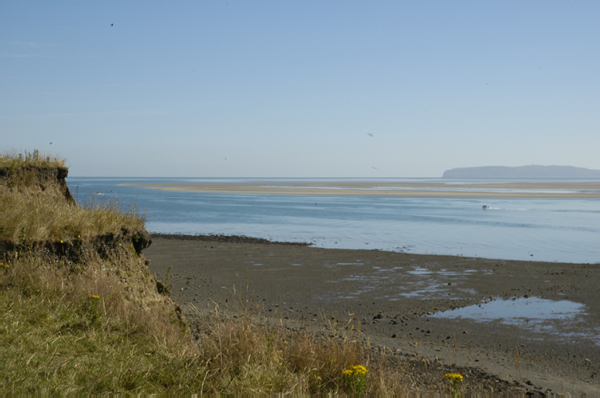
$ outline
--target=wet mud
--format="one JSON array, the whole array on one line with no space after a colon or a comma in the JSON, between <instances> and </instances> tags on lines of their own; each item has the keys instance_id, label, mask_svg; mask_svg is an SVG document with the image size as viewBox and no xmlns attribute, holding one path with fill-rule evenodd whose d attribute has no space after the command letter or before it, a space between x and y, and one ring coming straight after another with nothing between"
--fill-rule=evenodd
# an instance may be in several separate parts
<instances>
[{"instance_id":1,"label":"wet mud","mask_svg":"<svg viewBox=\"0 0 600 398\"><path fill-rule=\"evenodd\" d=\"M186 309L191 304L202 311L220 304L224 307L235 291L242 292L253 304L258 304L263 312L290 324L325 330L332 320L359 322L364 338L381 347L385 346L400 355L439 361L466 369L478 369L500 380L515 380L538 391L577 394L600 394L600 264L568 264L409 254L383 251L324 249L304 246L220 240L178 239L153 236L153 245L143 252L151 261L150 268L164 280L168 271L174 299Z\"/></svg>"}]
</instances>

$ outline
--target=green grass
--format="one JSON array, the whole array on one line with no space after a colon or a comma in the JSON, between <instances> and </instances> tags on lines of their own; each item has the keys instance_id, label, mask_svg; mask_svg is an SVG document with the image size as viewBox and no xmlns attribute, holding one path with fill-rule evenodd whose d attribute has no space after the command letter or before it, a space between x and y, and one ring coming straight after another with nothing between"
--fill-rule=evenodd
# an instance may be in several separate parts
<instances>
[{"instance_id":1,"label":"green grass","mask_svg":"<svg viewBox=\"0 0 600 398\"><path fill-rule=\"evenodd\" d=\"M178 373L189 363L190 357L182 354L193 348L188 331L182 327L169 303L151 294L145 294L150 299L143 304L127 293L127 287L153 289L151 277L144 277L136 284L122 284L116 272L107 270L102 261L90 262L75 270L66 263L52 263L36 258L26 258L15 262L4 270L1 293L3 326L0 338L3 349L3 393L97 393L115 391L159 391L182 388L183 376L172 380L171 372ZM123 258L110 263L123 269L142 269L142 261Z\"/></svg>"}]
</instances>

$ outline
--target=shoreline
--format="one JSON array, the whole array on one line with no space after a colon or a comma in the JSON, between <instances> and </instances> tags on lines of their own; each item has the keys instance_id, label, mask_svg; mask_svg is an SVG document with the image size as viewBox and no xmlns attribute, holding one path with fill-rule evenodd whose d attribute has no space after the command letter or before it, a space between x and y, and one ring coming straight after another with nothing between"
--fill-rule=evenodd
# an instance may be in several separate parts
<instances>
[{"instance_id":1,"label":"shoreline","mask_svg":"<svg viewBox=\"0 0 600 398\"><path fill-rule=\"evenodd\" d=\"M600 182L519 183L467 184L424 183L367 183L363 182L349 183L340 182L330 183L321 182L307 183L279 183L264 182L266 183L132 183L118 184L122 186L135 186L148 189L189 192L244 194L293 195L326 196L369 196L392 197L419 197L494 198L530 198L571 199L600 199ZM510 191L489 191L501 189ZM568 192L551 192L563 190ZM463 189L468 191L461 191L455 189ZM519 192L509 192L515 189Z\"/></svg>"},{"instance_id":2,"label":"shoreline","mask_svg":"<svg viewBox=\"0 0 600 398\"><path fill-rule=\"evenodd\" d=\"M519 259L513 258L488 257L452 254L434 253L422 253L409 251L380 248L363 248L320 246L313 242L297 241L278 241L265 238L259 238L243 235L212 234L165 233L148 231L152 237L163 239L179 240L184 241L194 241L222 243L242 243L272 245L283 245L308 247L326 250L347 250L371 252L376 251L394 253L399 253L417 256L430 256L451 257L455 258L491 261L513 261L527 263L569 264L576 266L579 265L593 265L600 266L600 261L590 262L576 262L553 260L542 260L530 258Z\"/></svg>"},{"instance_id":3,"label":"shoreline","mask_svg":"<svg viewBox=\"0 0 600 398\"><path fill-rule=\"evenodd\" d=\"M600 273L600 264L549 263L401 253L375 250L326 249L309 246L249 242L239 237L210 240L197 236L183 238L177 235L158 237L155 233L153 245L143 253L151 260L150 269L160 277L166 275L169 265L176 300L193 319L192 307L201 312L217 305L224 310L233 291L244 291L265 314L291 328L307 328L318 333L328 333L323 317L327 313L327 322L341 322L350 318L360 321L363 335L376 346L385 347L408 357L436 359L463 369L478 368L502 380L506 378L532 384L542 390L599 393L600 335L595 331L600 323L600 305L597 301L597 286ZM566 322L556 319L545 320L541 329L533 324L515 325L497 320L484 322L472 319L436 318L433 314L484 304L490 301L522 300L526 297L552 303L570 301L584 305L586 312ZM515 355L520 356L521 368L515 366Z\"/></svg>"}]
</instances>

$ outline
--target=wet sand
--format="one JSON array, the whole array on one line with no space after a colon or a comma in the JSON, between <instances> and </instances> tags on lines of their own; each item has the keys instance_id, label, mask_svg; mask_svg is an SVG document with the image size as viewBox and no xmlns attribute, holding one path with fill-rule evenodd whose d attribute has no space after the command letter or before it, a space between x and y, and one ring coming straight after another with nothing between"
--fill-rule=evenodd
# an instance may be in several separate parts
<instances>
[{"instance_id":1,"label":"wet sand","mask_svg":"<svg viewBox=\"0 0 600 398\"><path fill-rule=\"evenodd\" d=\"M463 369L477 368L502 380L516 380L538 391L600 394L600 264L572 264L495 260L447 256L420 255L372 250L325 249L289 244L249 243L242 239L200 240L204 238L155 236L151 247L143 252L151 260L150 269L163 279L170 265L174 299L189 311L189 303L206 312L217 303L225 308L234 288L243 292L266 313L293 326L325 331L328 323L352 319L360 321L363 335L376 345L388 347L398 354L441 361ZM579 303L584 305L583 313L538 323L533 315L517 324L477 319L445 319L432 316L445 311L486 303L491 300L509 300L526 298Z\"/></svg>"},{"instance_id":2,"label":"wet sand","mask_svg":"<svg viewBox=\"0 0 600 398\"><path fill-rule=\"evenodd\" d=\"M305 182L301 183L287 182L268 182L264 183L139 183L119 184L126 186L137 186L152 189L176 191L215 193L262 194L350 196L427 197L520 198L593 198L600 199L600 182L505 183L489 184L404 183L360 182Z\"/></svg>"}]
</instances>

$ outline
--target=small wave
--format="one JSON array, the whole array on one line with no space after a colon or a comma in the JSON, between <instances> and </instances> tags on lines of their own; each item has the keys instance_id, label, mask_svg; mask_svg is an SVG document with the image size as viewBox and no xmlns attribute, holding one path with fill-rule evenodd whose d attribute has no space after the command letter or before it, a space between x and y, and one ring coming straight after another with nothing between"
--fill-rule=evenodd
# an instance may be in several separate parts
<instances>
[{"instance_id":1,"label":"small wave","mask_svg":"<svg viewBox=\"0 0 600 398\"><path fill-rule=\"evenodd\" d=\"M570 209L550 209L528 208L500 208L488 206L485 210L492 210L515 211L533 211L546 212L569 213L593 213L595 214L600 213L600 210L592 210Z\"/></svg>"}]
</instances>

